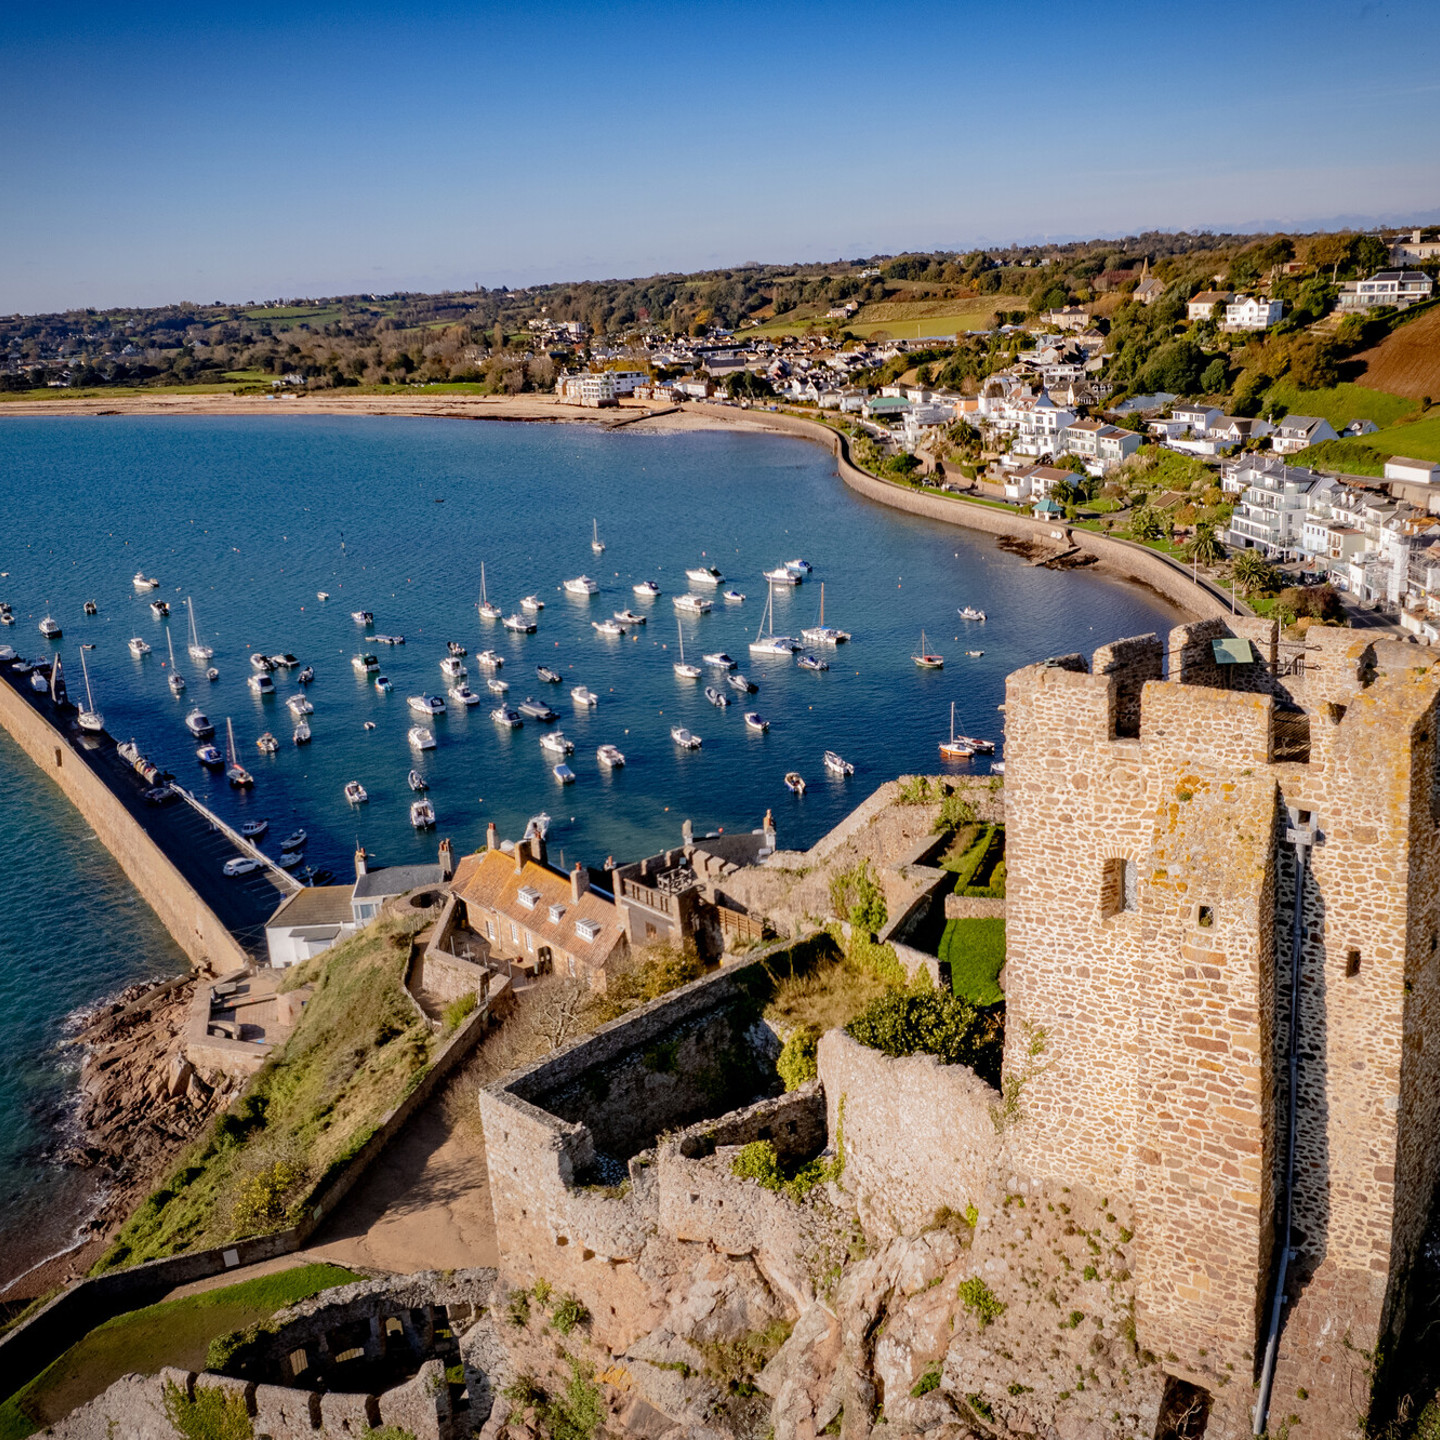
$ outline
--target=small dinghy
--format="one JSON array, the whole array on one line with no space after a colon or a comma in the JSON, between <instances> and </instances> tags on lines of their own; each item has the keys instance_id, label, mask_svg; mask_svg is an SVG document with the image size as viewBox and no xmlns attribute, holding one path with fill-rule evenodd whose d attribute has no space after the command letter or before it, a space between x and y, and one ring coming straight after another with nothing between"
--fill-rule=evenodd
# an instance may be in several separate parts
<instances>
[{"instance_id":1,"label":"small dinghy","mask_svg":"<svg viewBox=\"0 0 1440 1440\"><path fill-rule=\"evenodd\" d=\"M785 786L794 794L801 795L805 794L806 783L801 775L797 772L786 772L784 779Z\"/></svg>"}]
</instances>

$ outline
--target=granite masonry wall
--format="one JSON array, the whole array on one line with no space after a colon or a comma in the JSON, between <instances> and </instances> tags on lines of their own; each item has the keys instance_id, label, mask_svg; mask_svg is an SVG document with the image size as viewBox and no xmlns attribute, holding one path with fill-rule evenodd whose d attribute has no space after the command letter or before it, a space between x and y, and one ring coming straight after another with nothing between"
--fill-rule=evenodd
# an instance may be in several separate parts
<instances>
[{"instance_id":1,"label":"granite masonry wall","mask_svg":"<svg viewBox=\"0 0 1440 1440\"><path fill-rule=\"evenodd\" d=\"M1299 673L1276 675L1274 626L1213 620L1104 647L1087 667L1072 657L1012 674L1007 691L1007 1078L1020 1102L1006 1145L1018 1171L1121 1194L1134 1203L1138 1343L1173 1359L1171 1371L1217 1394L1211 1435L1248 1434L1249 1386L1224 1388L1228 1376L1253 1378L1266 1324L1283 1168L1295 851L1285 837L1295 811L1319 825L1302 898L1295 1256L1276 1380L1277 1403L1325 1435L1353 1434L1370 1396L1366 1360L1403 1318L1406 1280L1432 1203L1440 1136L1434 1031L1440 988L1434 955L1440 926L1436 702L1440 678L1414 646L1366 641L1348 630L1311 631ZM1210 641L1238 632L1253 641L1262 664L1217 665Z\"/></svg>"}]
</instances>

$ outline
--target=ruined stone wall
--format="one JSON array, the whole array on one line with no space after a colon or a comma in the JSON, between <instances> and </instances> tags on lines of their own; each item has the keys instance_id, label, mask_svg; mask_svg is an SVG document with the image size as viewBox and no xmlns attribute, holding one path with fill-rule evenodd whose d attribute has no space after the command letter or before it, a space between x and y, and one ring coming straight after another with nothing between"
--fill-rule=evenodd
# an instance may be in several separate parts
<instances>
[{"instance_id":1,"label":"ruined stone wall","mask_svg":"<svg viewBox=\"0 0 1440 1440\"><path fill-rule=\"evenodd\" d=\"M979 1199L1001 1146L993 1114L1002 1097L965 1066L943 1066L934 1056L889 1057L851 1039L843 1030L831 1030L821 1040L817 1059L826 1100L828 1129L844 1156L843 1184L854 1200L868 1232L884 1236L916 1232L928 1224L943 1207L960 1214Z\"/></svg>"}]
</instances>

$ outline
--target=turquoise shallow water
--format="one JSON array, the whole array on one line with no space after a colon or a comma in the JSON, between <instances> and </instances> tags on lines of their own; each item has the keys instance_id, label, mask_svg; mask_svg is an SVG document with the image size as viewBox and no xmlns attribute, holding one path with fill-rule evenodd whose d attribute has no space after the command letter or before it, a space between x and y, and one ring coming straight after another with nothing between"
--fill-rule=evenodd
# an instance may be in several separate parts
<instances>
[{"instance_id":1,"label":"turquoise shallow water","mask_svg":"<svg viewBox=\"0 0 1440 1440\"><path fill-rule=\"evenodd\" d=\"M773 808L784 846L808 846L885 778L936 766L953 699L961 731L999 739L1004 676L1020 663L1172 624L1172 614L1146 592L1090 574L1035 571L982 537L905 516L852 495L821 448L783 437L713 432L649 435L593 428L402 419L0 419L0 459L7 498L0 540L0 591L18 617L0 638L30 655L49 648L35 627L47 611L58 619L73 693L80 685L77 645L87 641L96 700L113 735L130 737L233 820L268 817L271 845L296 824L310 830L310 860L346 877L357 838L384 864L429 859L441 834L463 849L481 844L488 819L512 837L540 809L552 815L551 848L596 863L676 842L681 824L753 828ZM85 830L12 745L0 746L0 858L6 876L0 932L0 1193L33 1194L38 1170L18 1160L44 1128L29 1115L64 1092L66 1079L44 1055L68 1010L137 976L176 964L174 949ZM471 662L470 681L485 703L434 720L438 746L421 758L440 825L423 837L408 826L409 693L445 693L438 664L450 639L504 653L510 700L548 699L575 746L576 785L558 787L534 720L512 734L491 723L483 673ZM720 713L703 699L704 683L677 679L675 594L689 588L682 571L704 559L749 599L684 621L687 659L724 648L761 687L749 703L773 722L764 737L745 729L740 702ZM855 633L820 676L746 653L765 602L761 571L798 555L815 564L813 579L775 595L775 629L792 634L815 621L823 579L827 620ZM311 745L296 749L283 699L298 687L280 674L276 698L257 700L246 687L248 649L293 652L315 666ZM200 767L181 719L196 702L222 727L228 714L256 787L238 796ZM490 596L510 611L531 591L546 601L535 636L515 636L475 614L483 559ZM165 629L130 583L137 568L160 579L187 693L176 701L165 687ZM212 686L185 653L187 593L222 679ZM624 640L597 636L590 623L628 605L652 618ZM352 673L350 656L370 648L395 686L387 697ZM354 608L374 610L376 632L406 635L404 647L375 646L349 617ZM910 662L923 629L946 669L921 673ZM588 601L559 592L560 581L583 571L603 587ZM831 780L819 763L829 747L856 764L852 780ZM617 743L629 763L611 775L596 767L598 744ZM668 733L679 722L704 737L700 752L679 752ZM568 690L581 681L602 696L596 710L577 711ZM366 785L371 803L352 810L341 791L351 777ZM277 756L259 755L253 742L267 728L285 742ZM790 796L781 780L793 768L811 783L803 799ZM955 610L970 602L988 611L986 624L964 625ZM630 588L651 577L666 593L645 603ZM537 662L565 675L559 688L536 679ZM154 650L136 661L125 646L138 633ZM609 548L591 554L592 517Z\"/></svg>"}]
</instances>

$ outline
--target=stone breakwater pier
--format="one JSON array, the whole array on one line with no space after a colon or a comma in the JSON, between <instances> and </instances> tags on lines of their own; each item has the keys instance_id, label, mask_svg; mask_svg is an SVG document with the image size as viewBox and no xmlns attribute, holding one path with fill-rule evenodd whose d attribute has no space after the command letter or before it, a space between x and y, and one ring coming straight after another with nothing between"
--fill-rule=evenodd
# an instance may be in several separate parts
<instances>
[{"instance_id":1,"label":"stone breakwater pier","mask_svg":"<svg viewBox=\"0 0 1440 1440\"><path fill-rule=\"evenodd\" d=\"M221 875L223 862L245 852L188 804L149 805L141 797L147 785L121 757L111 736L80 731L73 707L60 707L7 667L0 670L0 723L42 772L78 810L197 969L219 975L247 966L264 953L264 924L283 896L267 869L234 880Z\"/></svg>"}]
</instances>

